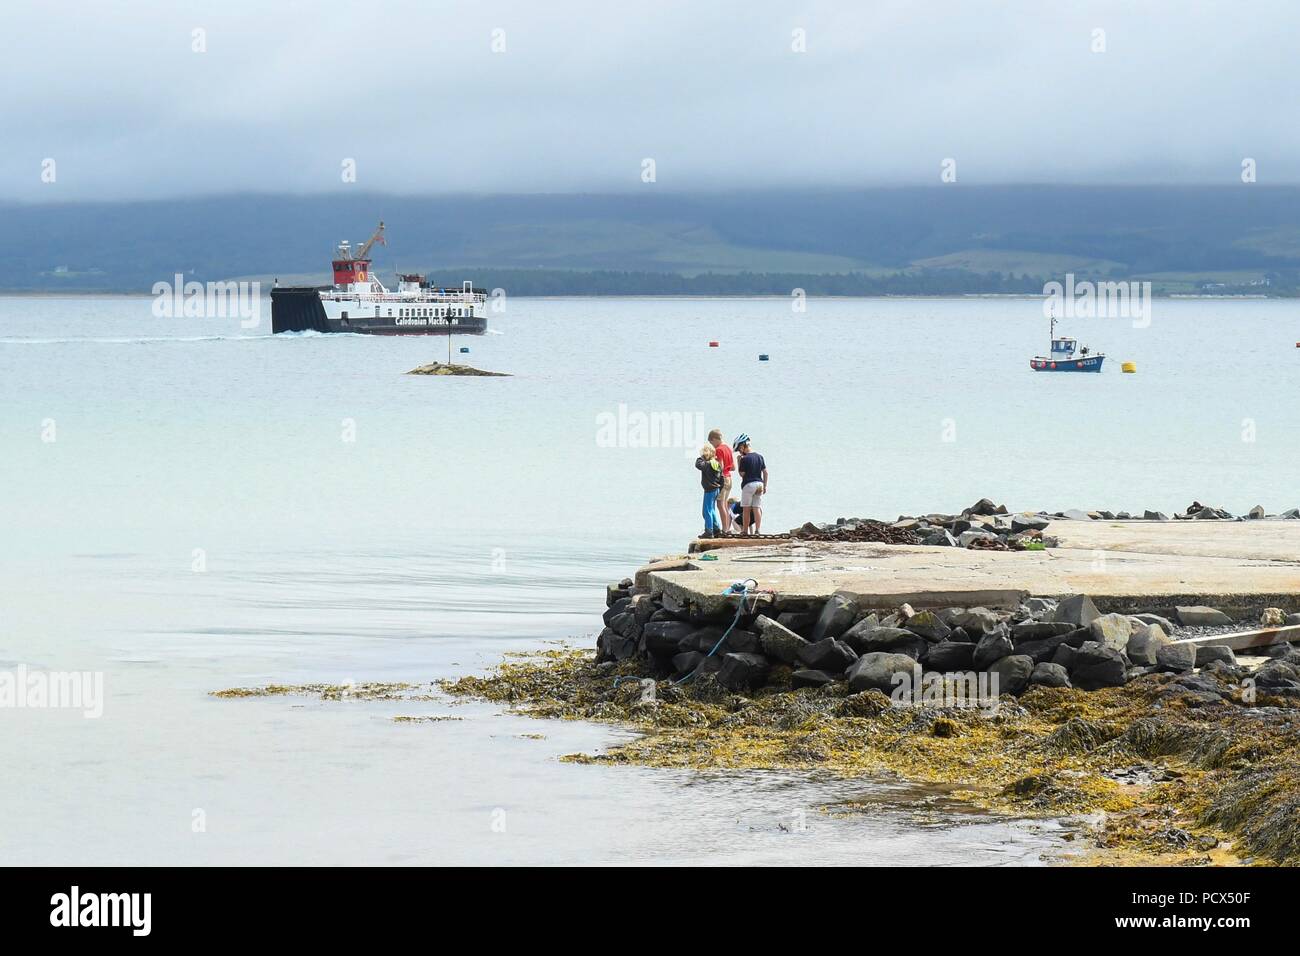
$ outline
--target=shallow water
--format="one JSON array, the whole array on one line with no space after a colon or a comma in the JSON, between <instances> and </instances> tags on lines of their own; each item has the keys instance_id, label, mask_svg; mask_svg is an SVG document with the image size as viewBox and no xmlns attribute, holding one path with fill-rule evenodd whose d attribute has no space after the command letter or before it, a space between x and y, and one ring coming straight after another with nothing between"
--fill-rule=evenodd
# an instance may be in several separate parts
<instances>
[{"instance_id":1,"label":"shallow water","mask_svg":"<svg viewBox=\"0 0 1300 956\"><path fill-rule=\"evenodd\" d=\"M1138 375L1034 375L1026 361L1046 343L1040 303L1023 300L816 300L799 316L780 300L512 300L490 336L460 340L473 364L514 373L509 379L429 379L400 373L446 354L444 342L345 336L268 336L232 320L154 319L148 298L0 298L0 474L5 492L0 666L103 671L108 701L98 721L62 710L0 710L0 740L11 774L0 794L0 860L43 863L428 862L1032 862L1062 846L1054 825L993 822L896 786L778 774L701 774L559 764L558 755L609 746L622 732L579 723L531 721L480 703L405 704L207 697L213 689L278 682L434 679L487 668L505 652L565 639L589 645L606 582L685 542L699 520L693 451L710 424L750 433L772 469L768 530L842 516L958 508L985 494L1016 507L1182 508L1194 498L1235 509L1293 507L1297 410L1292 394L1300 324L1289 302L1157 301L1150 329L1119 320L1080 320L1065 330L1139 369ZM646 444L635 423L643 413L684 427ZM871 799L872 811L838 816L816 808L845 799ZM394 713L449 714L464 720L399 725Z\"/></svg>"}]
</instances>

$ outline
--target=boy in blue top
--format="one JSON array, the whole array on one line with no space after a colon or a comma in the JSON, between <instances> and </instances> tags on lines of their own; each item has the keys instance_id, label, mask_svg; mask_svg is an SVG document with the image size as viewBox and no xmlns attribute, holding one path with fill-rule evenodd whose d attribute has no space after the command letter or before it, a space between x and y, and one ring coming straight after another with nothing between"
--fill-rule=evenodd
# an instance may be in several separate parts
<instances>
[{"instance_id":1,"label":"boy in blue top","mask_svg":"<svg viewBox=\"0 0 1300 956\"><path fill-rule=\"evenodd\" d=\"M739 456L738 467L741 485L742 527L742 536L746 534L752 522L753 533L757 535L761 534L762 507L763 498L768 486L768 472L765 461L762 455L752 450L751 442L748 434L742 433L733 441L733 447Z\"/></svg>"},{"instance_id":2,"label":"boy in blue top","mask_svg":"<svg viewBox=\"0 0 1300 956\"><path fill-rule=\"evenodd\" d=\"M704 445L701 450L694 466L701 472L701 484L703 491L702 514L705 525L702 537L711 538L717 535L720 528L717 509L717 498L723 484L723 474L712 445Z\"/></svg>"}]
</instances>

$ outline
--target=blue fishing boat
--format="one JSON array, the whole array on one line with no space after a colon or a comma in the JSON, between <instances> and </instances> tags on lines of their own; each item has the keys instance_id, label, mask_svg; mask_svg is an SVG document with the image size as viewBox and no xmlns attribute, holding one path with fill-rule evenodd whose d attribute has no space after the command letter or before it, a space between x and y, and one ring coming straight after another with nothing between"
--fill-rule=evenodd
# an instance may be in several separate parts
<instances>
[{"instance_id":1,"label":"blue fishing boat","mask_svg":"<svg viewBox=\"0 0 1300 956\"><path fill-rule=\"evenodd\" d=\"M1049 356L1037 356L1031 359L1031 368L1036 371L1075 372L1100 372L1105 356L1101 353L1091 353L1087 347L1079 348L1076 339L1067 337L1055 337L1056 320L1052 316L1050 331L1051 348Z\"/></svg>"}]
</instances>

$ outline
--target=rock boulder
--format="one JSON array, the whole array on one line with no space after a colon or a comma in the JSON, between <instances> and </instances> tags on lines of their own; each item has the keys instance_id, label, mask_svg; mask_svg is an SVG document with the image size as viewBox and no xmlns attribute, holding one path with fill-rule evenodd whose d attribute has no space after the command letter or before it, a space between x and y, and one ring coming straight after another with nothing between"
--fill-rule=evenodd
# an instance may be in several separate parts
<instances>
[{"instance_id":1,"label":"rock boulder","mask_svg":"<svg viewBox=\"0 0 1300 956\"><path fill-rule=\"evenodd\" d=\"M685 639L695 634L698 629L689 622L671 621L652 621L644 625L642 632L642 639L648 652L660 658L671 658L679 652L679 644Z\"/></svg>"},{"instance_id":2,"label":"rock boulder","mask_svg":"<svg viewBox=\"0 0 1300 956\"><path fill-rule=\"evenodd\" d=\"M1068 671L1061 665L1048 662L1040 662L1035 665L1030 677L1030 685L1053 687L1071 687Z\"/></svg>"},{"instance_id":3,"label":"rock boulder","mask_svg":"<svg viewBox=\"0 0 1300 956\"><path fill-rule=\"evenodd\" d=\"M1095 641L1086 641L1074 654L1069 668L1072 684L1086 690L1098 689L1104 687L1121 686L1125 683L1127 675L1127 663L1120 651Z\"/></svg>"},{"instance_id":4,"label":"rock boulder","mask_svg":"<svg viewBox=\"0 0 1300 956\"><path fill-rule=\"evenodd\" d=\"M743 653L727 653L722 659L722 664L717 674L717 680L723 686L731 690L748 690L760 685L766 678L770 666L766 658L759 654Z\"/></svg>"},{"instance_id":5,"label":"rock boulder","mask_svg":"<svg viewBox=\"0 0 1300 956\"><path fill-rule=\"evenodd\" d=\"M1050 620L1057 622L1068 623L1076 627L1088 627L1100 614L1094 604L1088 596L1080 594L1061 599Z\"/></svg>"},{"instance_id":6,"label":"rock boulder","mask_svg":"<svg viewBox=\"0 0 1300 956\"><path fill-rule=\"evenodd\" d=\"M808 669L824 671L835 674L841 673L857 660L857 655L849 645L834 638L826 638L801 649L798 654L798 662Z\"/></svg>"},{"instance_id":7,"label":"rock boulder","mask_svg":"<svg viewBox=\"0 0 1300 956\"><path fill-rule=\"evenodd\" d=\"M973 667L974 644L966 642L943 641L929 646L922 659L927 670L942 672L967 671Z\"/></svg>"},{"instance_id":8,"label":"rock boulder","mask_svg":"<svg viewBox=\"0 0 1300 956\"><path fill-rule=\"evenodd\" d=\"M1223 612L1211 607L1201 606L1180 606L1175 608L1175 615L1178 624L1187 627L1207 627L1231 625L1233 623L1231 618Z\"/></svg>"},{"instance_id":9,"label":"rock boulder","mask_svg":"<svg viewBox=\"0 0 1300 956\"><path fill-rule=\"evenodd\" d=\"M801 650L811 646L811 643L784 625L761 614L754 622L754 627L758 631L762 652L770 658L788 664L795 663Z\"/></svg>"},{"instance_id":10,"label":"rock boulder","mask_svg":"<svg viewBox=\"0 0 1300 956\"><path fill-rule=\"evenodd\" d=\"M1156 658L1156 666L1159 670L1169 672L1184 672L1192 670L1195 666L1197 655L1197 646L1189 642L1180 642L1172 641L1162 645L1157 649Z\"/></svg>"},{"instance_id":11,"label":"rock boulder","mask_svg":"<svg viewBox=\"0 0 1300 956\"><path fill-rule=\"evenodd\" d=\"M1171 641L1159 624L1143 624L1135 628L1125 647L1126 654L1135 666L1154 666L1157 662L1158 649Z\"/></svg>"},{"instance_id":12,"label":"rock boulder","mask_svg":"<svg viewBox=\"0 0 1300 956\"><path fill-rule=\"evenodd\" d=\"M1196 645L1195 666L1199 668L1216 661L1233 666L1237 664L1235 653L1231 648L1219 645Z\"/></svg>"},{"instance_id":13,"label":"rock boulder","mask_svg":"<svg viewBox=\"0 0 1300 956\"><path fill-rule=\"evenodd\" d=\"M915 660L907 655L881 652L873 652L862 655L849 669L848 674L849 689L855 693L874 689L889 695L895 686L894 675L901 673L911 676L919 666Z\"/></svg>"},{"instance_id":14,"label":"rock boulder","mask_svg":"<svg viewBox=\"0 0 1300 956\"><path fill-rule=\"evenodd\" d=\"M814 643L829 637L839 637L851 627L859 611L857 603L847 596L837 593L832 595L823 606L808 638Z\"/></svg>"},{"instance_id":15,"label":"rock boulder","mask_svg":"<svg viewBox=\"0 0 1300 956\"><path fill-rule=\"evenodd\" d=\"M1032 658L1025 655L1014 654L999 659L988 668L989 673L997 677L997 694L1009 693L1019 696L1028 686L1036 665Z\"/></svg>"},{"instance_id":16,"label":"rock boulder","mask_svg":"<svg viewBox=\"0 0 1300 956\"><path fill-rule=\"evenodd\" d=\"M1008 632L1004 629L999 629L983 636L976 646L973 655L973 666L980 670L988 669L995 662L1016 652Z\"/></svg>"},{"instance_id":17,"label":"rock boulder","mask_svg":"<svg viewBox=\"0 0 1300 956\"><path fill-rule=\"evenodd\" d=\"M1114 649L1121 651L1125 649L1132 633L1132 624L1130 619L1127 615L1113 613L1097 616L1089 625L1092 640Z\"/></svg>"}]
</instances>

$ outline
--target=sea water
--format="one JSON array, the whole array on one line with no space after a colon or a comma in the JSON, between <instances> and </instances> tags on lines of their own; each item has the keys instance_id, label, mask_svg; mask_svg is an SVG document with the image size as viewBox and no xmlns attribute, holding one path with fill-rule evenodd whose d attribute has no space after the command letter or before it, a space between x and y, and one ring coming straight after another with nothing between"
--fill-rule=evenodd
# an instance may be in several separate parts
<instances>
[{"instance_id":1,"label":"sea water","mask_svg":"<svg viewBox=\"0 0 1300 956\"><path fill-rule=\"evenodd\" d=\"M738 862L1037 863L1063 846L1061 826L972 816L942 794L882 780L840 781L817 774L680 772L560 763L560 755L608 748L628 732L580 722L538 722L481 702L323 702L301 696L218 700L209 691L274 683L430 680L486 671L507 652L593 642L606 585L655 555L678 551L700 526L696 453L709 427L750 434L771 471L764 531L842 517L957 510L986 495L1013 508L1182 509L1194 499L1238 511L1296 507L1298 311L1289 301L1155 300L1147 328L1126 319L1079 319L1059 330L1108 355L1103 374L1034 374L1027 363L1048 345L1042 303L1026 299L809 299L803 312L784 299L508 299L484 336L453 339L451 357L511 378L440 378L403 374L449 354L446 339L269 334L269 306L254 329L234 319L156 318L147 297L0 297L0 667L101 673L103 715L58 708L0 709L0 862L53 864ZM396 724L394 715L461 718Z\"/></svg>"}]
</instances>

